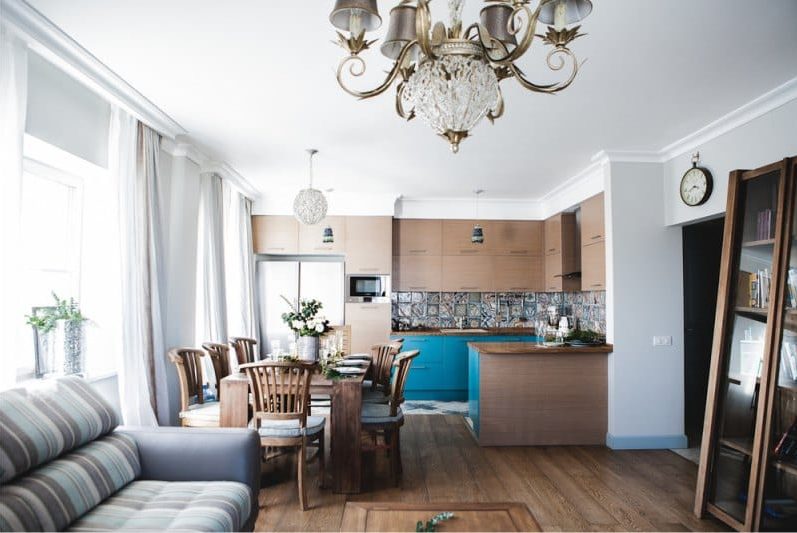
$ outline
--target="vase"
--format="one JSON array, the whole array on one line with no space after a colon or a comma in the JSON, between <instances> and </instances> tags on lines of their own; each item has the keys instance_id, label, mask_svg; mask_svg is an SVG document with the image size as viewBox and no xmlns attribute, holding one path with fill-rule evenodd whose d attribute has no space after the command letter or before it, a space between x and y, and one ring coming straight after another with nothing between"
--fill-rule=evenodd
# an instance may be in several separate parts
<instances>
[{"instance_id":1,"label":"vase","mask_svg":"<svg viewBox=\"0 0 797 533\"><path fill-rule=\"evenodd\" d=\"M62 350L62 370L65 375L76 374L82 374L84 370L84 325L82 321L57 320L56 324L55 333L55 340L57 349Z\"/></svg>"},{"instance_id":2,"label":"vase","mask_svg":"<svg viewBox=\"0 0 797 533\"><path fill-rule=\"evenodd\" d=\"M299 359L303 361L314 362L318 360L319 346L319 337L315 336L299 336L297 339L297 355Z\"/></svg>"}]
</instances>

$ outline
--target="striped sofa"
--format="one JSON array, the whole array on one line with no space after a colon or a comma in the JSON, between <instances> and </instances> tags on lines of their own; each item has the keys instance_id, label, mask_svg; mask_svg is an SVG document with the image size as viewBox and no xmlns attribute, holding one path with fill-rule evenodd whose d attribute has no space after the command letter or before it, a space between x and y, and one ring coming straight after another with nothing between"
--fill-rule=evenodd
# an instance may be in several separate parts
<instances>
[{"instance_id":1,"label":"striped sofa","mask_svg":"<svg viewBox=\"0 0 797 533\"><path fill-rule=\"evenodd\" d=\"M258 513L257 498L260 474L260 443L256 431L243 429L118 428L118 415L81 377L65 377L46 381L31 389L16 389L0 392L0 531L90 531L114 529L220 531L252 530Z\"/></svg>"}]
</instances>

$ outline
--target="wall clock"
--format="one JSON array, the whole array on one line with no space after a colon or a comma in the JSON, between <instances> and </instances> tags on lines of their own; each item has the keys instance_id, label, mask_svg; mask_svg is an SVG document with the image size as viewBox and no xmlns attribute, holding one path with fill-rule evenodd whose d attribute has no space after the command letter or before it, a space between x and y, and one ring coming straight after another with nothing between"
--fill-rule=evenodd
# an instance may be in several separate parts
<instances>
[{"instance_id":1,"label":"wall clock","mask_svg":"<svg viewBox=\"0 0 797 533\"><path fill-rule=\"evenodd\" d=\"M684 173L680 183L680 195L683 202L689 206L698 206L704 204L709 198L712 192L713 186L713 181L712 176L709 170L703 167L698 166L699 156L699 151L692 155L692 167Z\"/></svg>"}]
</instances>

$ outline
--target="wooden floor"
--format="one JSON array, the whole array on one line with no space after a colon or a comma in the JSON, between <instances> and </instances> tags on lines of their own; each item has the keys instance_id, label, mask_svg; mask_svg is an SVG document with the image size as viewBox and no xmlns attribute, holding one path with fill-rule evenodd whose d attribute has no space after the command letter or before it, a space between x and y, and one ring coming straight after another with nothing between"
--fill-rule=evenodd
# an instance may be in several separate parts
<instances>
[{"instance_id":1,"label":"wooden floor","mask_svg":"<svg viewBox=\"0 0 797 533\"><path fill-rule=\"evenodd\" d=\"M409 415L401 433L404 474L400 488L390 487L387 460L382 456L366 455L364 467L366 487L363 494L346 496L319 489L317 463L309 467L308 499L311 510L299 511L294 462L287 458L280 458L264 466L263 485L260 496L261 509L256 531L339 531L345 501L462 502L519 501L525 503L545 531L618 531L637 530L690 531L723 531L728 529L714 519L698 520L692 513L697 466L670 451L612 451L603 447L542 447L480 448L472 438L461 416Z\"/></svg>"}]
</instances>

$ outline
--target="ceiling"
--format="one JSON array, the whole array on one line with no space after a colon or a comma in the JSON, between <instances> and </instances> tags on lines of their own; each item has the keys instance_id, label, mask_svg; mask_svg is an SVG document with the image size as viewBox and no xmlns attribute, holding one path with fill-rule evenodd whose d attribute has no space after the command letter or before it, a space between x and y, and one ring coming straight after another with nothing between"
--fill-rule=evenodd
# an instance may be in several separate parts
<instances>
[{"instance_id":1,"label":"ceiling","mask_svg":"<svg viewBox=\"0 0 797 533\"><path fill-rule=\"evenodd\" d=\"M264 193L293 191L306 183L306 147L317 147L316 186L342 192L387 193L412 197L466 197L479 187L491 198L539 198L585 167L598 150L658 150L797 75L797 1L770 0L752 3L748 0L593 0L595 9L582 26L587 35L570 46L579 58L588 58L573 86L557 96L529 93L510 79L502 82L507 114L492 126L484 120L456 154L419 119L406 124L395 115L393 90L367 101L357 101L337 87L334 70L344 51L331 43L335 33L327 19L333 0L69 0L28 0L31 4L182 125L209 156L226 161ZM519 64L532 80L554 81L542 65L544 57L536 43ZM363 85L376 85L389 64L375 46L364 54L370 68ZM469 0L462 20L475 21L484 2ZM446 2L433 2L435 19L446 19ZM383 21L397 0L378 0ZM374 36L384 36L385 23Z\"/></svg>"}]
</instances>

